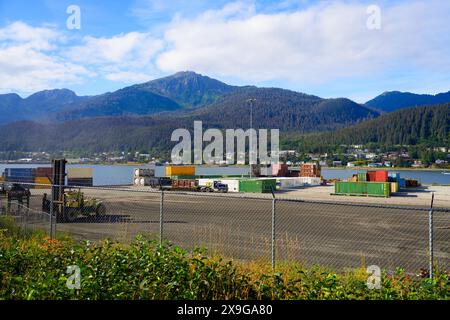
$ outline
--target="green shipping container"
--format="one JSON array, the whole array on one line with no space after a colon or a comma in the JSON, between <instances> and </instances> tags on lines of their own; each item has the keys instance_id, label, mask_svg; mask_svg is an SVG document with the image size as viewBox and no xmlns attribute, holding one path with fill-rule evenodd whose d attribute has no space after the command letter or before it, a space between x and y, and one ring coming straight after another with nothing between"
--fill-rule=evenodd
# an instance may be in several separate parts
<instances>
[{"instance_id":1,"label":"green shipping container","mask_svg":"<svg viewBox=\"0 0 450 320\"><path fill-rule=\"evenodd\" d=\"M240 192L249 193L269 193L273 190L276 190L276 180L274 179L257 180L249 179L244 179L239 181L239 190Z\"/></svg>"},{"instance_id":2,"label":"green shipping container","mask_svg":"<svg viewBox=\"0 0 450 320\"><path fill-rule=\"evenodd\" d=\"M386 197L390 197L390 187L389 183L383 182L352 182L340 181L335 183L335 194L339 194L362 195L377 196Z\"/></svg>"},{"instance_id":3,"label":"green shipping container","mask_svg":"<svg viewBox=\"0 0 450 320\"><path fill-rule=\"evenodd\" d=\"M367 182L367 191L369 195L378 196L390 197L390 184L387 182Z\"/></svg>"},{"instance_id":4,"label":"green shipping container","mask_svg":"<svg viewBox=\"0 0 450 320\"><path fill-rule=\"evenodd\" d=\"M358 172L358 181L362 182L367 181L367 173L365 172Z\"/></svg>"}]
</instances>

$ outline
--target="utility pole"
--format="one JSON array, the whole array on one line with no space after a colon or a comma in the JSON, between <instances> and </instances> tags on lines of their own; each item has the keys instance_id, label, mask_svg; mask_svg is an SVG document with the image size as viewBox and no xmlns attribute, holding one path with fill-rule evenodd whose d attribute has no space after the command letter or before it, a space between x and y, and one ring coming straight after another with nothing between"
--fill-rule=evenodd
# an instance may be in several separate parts
<instances>
[{"instance_id":1,"label":"utility pole","mask_svg":"<svg viewBox=\"0 0 450 320\"><path fill-rule=\"evenodd\" d=\"M250 105L250 129L252 129L253 125L253 103L257 100L253 98L249 99L247 101ZM252 133L250 130L249 148L249 162L250 174L250 178L252 178L252 167L250 154L252 149Z\"/></svg>"}]
</instances>

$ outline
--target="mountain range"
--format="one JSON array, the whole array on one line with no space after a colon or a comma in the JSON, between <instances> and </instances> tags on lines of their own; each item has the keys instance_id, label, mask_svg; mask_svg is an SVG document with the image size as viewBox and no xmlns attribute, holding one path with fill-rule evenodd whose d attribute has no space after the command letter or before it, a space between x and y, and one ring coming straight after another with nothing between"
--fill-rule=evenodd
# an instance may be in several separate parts
<instances>
[{"instance_id":1,"label":"mountain range","mask_svg":"<svg viewBox=\"0 0 450 320\"><path fill-rule=\"evenodd\" d=\"M251 108L254 128L278 128L283 133L307 134L311 132L334 131L374 119L385 113L398 109L433 103L434 99L444 102L450 102L450 93L435 96L393 92L383 94L364 104L359 104L345 98L327 99L279 88L261 88L253 86L232 86L211 78L192 72L180 72L171 76L127 87L116 91L94 96L79 96L67 89L42 91L23 99L15 94L0 94L0 150L39 150L52 151L73 149L95 151L101 151L143 149L166 149L170 144L170 134L176 128L192 128L194 120L202 120L205 128L249 128ZM256 99L250 108L249 99Z\"/></svg>"}]
</instances>

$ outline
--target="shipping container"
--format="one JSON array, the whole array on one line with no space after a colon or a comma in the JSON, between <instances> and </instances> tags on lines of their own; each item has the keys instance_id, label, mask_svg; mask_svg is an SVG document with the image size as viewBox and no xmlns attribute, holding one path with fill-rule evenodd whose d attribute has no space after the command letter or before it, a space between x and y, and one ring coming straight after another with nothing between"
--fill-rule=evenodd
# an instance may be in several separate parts
<instances>
[{"instance_id":1,"label":"shipping container","mask_svg":"<svg viewBox=\"0 0 450 320\"><path fill-rule=\"evenodd\" d=\"M68 178L68 186L85 186L89 187L93 186L93 178Z\"/></svg>"},{"instance_id":2,"label":"shipping container","mask_svg":"<svg viewBox=\"0 0 450 320\"><path fill-rule=\"evenodd\" d=\"M34 183L37 184L33 187L36 189L50 189L51 187L51 182L49 178L47 177L37 177L34 179Z\"/></svg>"},{"instance_id":3,"label":"shipping container","mask_svg":"<svg viewBox=\"0 0 450 320\"><path fill-rule=\"evenodd\" d=\"M405 188L406 186L406 180L402 178L400 178L398 182L399 182L399 188Z\"/></svg>"},{"instance_id":4,"label":"shipping container","mask_svg":"<svg viewBox=\"0 0 450 320\"><path fill-rule=\"evenodd\" d=\"M91 168L69 168L68 170L67 177L70 179L89 178L92 178L93 176L93 169Z\"/></svg>"},{"instance_id":5,"label":"shipping container","mask_svg":"<svg viewBox=\"0 0 450 320\"><path fill-rule=\"evenodd\" d=\"M367 172L365 171L363 172L358 172L357 177L359 182L360 181L362 182L367 181Z\"/></svg>"},{"instance_id":6,"label":"shipping container","mask_svg":"<svg viewBox=\"0 0 450 320\"><path fill-rule=\"evenodd\" d=\"M262 179L258 180L254 179L244 179L239 181L239 192L254 193L269 193L276 190L276 179L266 179L262 180Z\"/></svg>"},{"instance_id":7,"label":"shipping container","mask_svg":"<svg viewBox=\"0 0 450 320\"><path fill-rule=\"evenodd\" d=\"M398 192L399 188L399 183L397 182L390 182L390 189L391 193L395 193Z\"/></svg>"},{"instance_id":8,"label":"shipping container","mask_svg":"<svg viewBox=\"0 0 450 320\"><path fill-rule=\"evenodd\" d=\"M172 180L172 189L181 189L193 191L197 191L198 189L198 183L196 180L190 179L176 179Z\"/></svg>"},{"instance_id":9,"label":"shipping container","mask_svg":"<svg viewBox=\"0 0 450 320\"><path fill-rule=\"evenodd\" d=\"M228 192L239 192L239 180L235 179L220 179L219 182L227 185L228 187Z\"/></svg>"},{"instance_id":10,"label":"shipping container","mask_svg":"<svg viewBox=\"0 0 450 320\"><path fill-rule=\"evenodd\" d=\"M391 197L390 196L390 184L387 182L379 182L381 183L375 182L371 182L367 183L367 191L368 195L375 196Z\"/></svg>"},{"instance_id":11,"label":"shipping container","mask_svg":"<svg viewBox=\"0 0 450 320\"><path fill-rule=\"evenodd\" d=\"M366 174L367 180L367 181L371 182L375 182L376 180L376 171L367 171L367 176Z\"/></svg>"},{"instance_id":12,"label":"shipping container","mask_svg":"<svg viewBox=\"0 0 450 320\"><path fill-rule=\"evenodd\" d=\"M289 171L288 166L287 164L272 164L271 166L272 172L272 176L283 177L287 176Z\"/></svg>"},{"instance_id":13,"label":"shipping container","mask_svg":"<svg viewBox=\"0 0 450 320\"><path fill-rule=\"evenodd\" d=\"M35 176L37 177L41 177L52 178L53 174L53 168L49 167L39 167L35 169Z\"/></svg>"},{"instance_id":14,"label":"shipping container","mask_svg":"<svg viewBox=\"0 0 450 320\"><path fill-rule=\"evenodd\" d=\"M10 181L13 181L13 178L19 178L17 179L24 178L34 180L35 174L35 169L33 168L6 168L4 174L5 178Z\"/></svg>"},{"instance_id":15,"label":"shipping container","mask_svg":"<svg viewBox=\"0 0 450 320\"><path fill-rule=\"evenodd\" d=\"M337 181L335 184L335 194L360 195L378 196L389 197L390 195L390 187L389 183L379 182L348 182Z\"/></svg>"},{"instance_id":16,"label":"shipping container","mask_svg":"<svg viewBox=\"0 0 450 320\"><path fill-rule=\"evenodd\" d=\"M320 166L316 163L305 163L300 166L300 172L299 176L304 177L320 177L321 175L321 171Z\"/></svg>"},{"instance_id":17,"label":"shipping container","mask_svg":"<svg viewBox=\"0 0 450 320\"><path fill-rule=\"evenodd\" d=\"M167 166L165 169L166 176L195 176L195 172L196 170L195 166Z\"/></svg>"},{"instance_id":18,"label":"shipping container","mask_svg":"<svg viewBox=\"0 0 450 320\"><path fill-rule=\"evenodd\" d=\"M378 182L388 182L388 171L380 170L382 171L376 171L375 177L375 181Z\"/></svg>"}]
</instances>

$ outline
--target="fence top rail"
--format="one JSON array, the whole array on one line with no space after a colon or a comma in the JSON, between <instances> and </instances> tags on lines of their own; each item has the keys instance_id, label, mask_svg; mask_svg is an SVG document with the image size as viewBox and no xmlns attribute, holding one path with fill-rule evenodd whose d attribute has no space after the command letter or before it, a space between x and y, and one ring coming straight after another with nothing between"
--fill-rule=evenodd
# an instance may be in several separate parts
<instances>
[{"instance_id":1,"label":"fence top rail","mask_svg":"<svg viewBox=\"0 0 450 320\"><path fill-rule=\"evenodd\" d=\"M271 201L274 199L271 193L258 194L234 193L206 193L194 191L173 190L169 191L161 191L156 189L146 188L147 189L133 188L131 186L80 186L54 185L18 182L7 182L13 184L17 184L27 186L34 186L59 187L78 189L99 190L106 191L159 194L162 192L173 195L180 195L200 197L232 198L237 199L243 199L265 201ZM338 206L376 208L395 209L417 211L429 211L431 207L427 206L394 205L383 204L363 203L353 203L337 201L304 199L288 197L284 196L280 198L276 193L274 194L276 202L293 202L309 204L321 204ZM450 212L450 208L442 207L434 207L432 212Z\"/></svg>"}]
</instances>

